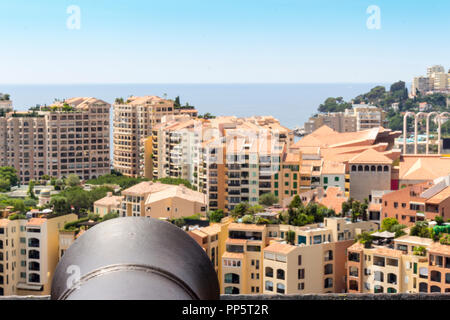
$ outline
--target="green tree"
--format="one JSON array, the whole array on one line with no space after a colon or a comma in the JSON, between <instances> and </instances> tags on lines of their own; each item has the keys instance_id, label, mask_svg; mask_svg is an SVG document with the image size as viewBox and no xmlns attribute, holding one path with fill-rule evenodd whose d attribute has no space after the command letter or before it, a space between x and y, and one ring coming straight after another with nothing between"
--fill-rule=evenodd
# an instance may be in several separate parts
<instances>
[{"instance_id":1,"label":"green tree","mask_svg":"<svg viewBox=\"0 0 450 320\"><path fill-rule=\"evenodd\" d=\"M232 215L235 217L241 217L246 214L248 213L249 208L249 204L246 202L242 202L235 206L235 207L232 211Z\"/></svg>"},{"instance_id":2,"label":"green tree","mask_svg":"<svg viewBox=\"0 0 450 320\"><path fill-rule=\"evenodd\" d=\"M0 167L0 179L2 179L4 184L7 182L5 181L9 181L9 186L5 189L9 191L11 186L15 186L18 184L19 180L18 176L17 176L15 168L8 166L3 166L5 167Z\"/></svg>"},{"instance_id":3,"label":"green tree","mask_svg":"<svg viewBox=\"0 0 450 320\"><path fill-rule=\"evenodd\" d=\"M31 199L37 199L37 198L34 192L35 182L32 180L29 181L29 182L27 194Z\"/></svg>"},{"instance_id":4,"label":"green tree","mask_svg":"<svg viewBox=\"0 0 450 320\"><path fill-rule=\"evenodd\" d=\"M224 215L223 210L219 210L221 209L209 212L209 220L210 222L217 223L221 221L224 217Z\"/></svg>"},{"instance_id":5,"label":"green tree","mask_svg":"<svg viewBox=\"0 0 450 320\"><path fill-rule=\"evenodd\" d=\"M274 194L270 193L264 193L266 194L262 194L259 198L259 204L266 206L271 206L277 203L278 203L279 199Z\"/></svg>"},{"instance_id":6,"label":"green tree","mask_svg":"<svg viewBox=\"0 0 450 320\"><path fill-rule=\"evenodd\" d=\"M342 212L343 216L347 216L351 208L350 202L346 201L342 203Z\"/></svg>"},{"instance_id":7,"label":"green tree","mask_svg":"<svg viewBox=\"0 0 450 320\"><path fill-rule=\"evenodd\" d=\"M430 229L428 225L428 222L424 221L419 221L415 223L415 224L410 230L410 235L415 236L426 238L431 238L431 233Z\"/></svg>"},{"instance_id":8,"label":"green tree","mask_svg":"<svg viewBox=\"0 0 450 320\"><path fill-rule=\"evenodd\" d=\"M361 234L357 235L356 239L367 248L370 248L372 244L374 238L373 237L369 232L362 232Z\"/></svg>"},{"instance_id":9,"label":"green tree","mask_svg":"<svg viewBox=\"0 0 450 320\"><path fill-rule=\"evenodd\" d=\"M242 223L246 224L250 224L254 223L254 217L251 215L244 215L242 218Z\"/></svg>"},{"instance_id":10,"label":"green tree","mask_svg":"<svg viewBox=\"0 0 450 320\"><path fill-rule=\"evenodd\" d=\"M438 225L443 225L444 223L444 219L440 216L436 216L434 220L437 224Z\"/></svg>"},{"instance_id":11,"label":"green tree","mask_svg":"<svg viewBox=\"0 0 450 320\"><path fill-rule=\"evenodd\" d=\"M80 178L75 174L71 174L67 177L66 181L66 185L71 186L69 187L74 187L80 185Z\"/></svg>"},{"instance_id":12,"label":"green tree","mask_svg":"<svg viewBox=\"0 0 450 320\"><path fill-rule=\"evenodd\" d=\"M10 183L9 179L1 178L0 179L0 191L2 192L10 190L11 183Z\"/></svg>"},{"instance_id":13,"label":"green tree","mask_svg":"<svg viewBox=\"0 0 450 320\"><path fill-rule=\"evenodd\" d=\"M393 218L386 218L382 220L381 226L381 230L384 231L393 232L391 231L393 227L394 226L399 224L399 223L397 219Z\"/></svg>"},{"instance_id":14,"label":"green tree","mask_svg":"<svg viewBox=\"0 0 450 320\"><path fill-rule=\"evenodd\" d=\"M60 215L66 214L71 212L70 207L70 206L66 197L60 196L55 196L51 198L50 203L50 204L53 208L53 213Z\"/></svg>"},{"instance_id":15,"label":"green tree","mask_svg":"<svg viewBox=\"0 0 450 320\"><path fill-rule=\"evenodd\" d=\"M295 232L290 230L286 232L286 240L289 244L294 245L295 245Z\"/></svg>"},{"instance_id":16,"label":"green tree","mask_svg":"<svg viewBox=\"0 0 450 320\"><path fill-rule=\"evenodd\" d=\"M295 195L290 204L289 203L289 208L299 208L303 206L303 204L301 200L299 195Z\"/></svg>"}]
</instances>

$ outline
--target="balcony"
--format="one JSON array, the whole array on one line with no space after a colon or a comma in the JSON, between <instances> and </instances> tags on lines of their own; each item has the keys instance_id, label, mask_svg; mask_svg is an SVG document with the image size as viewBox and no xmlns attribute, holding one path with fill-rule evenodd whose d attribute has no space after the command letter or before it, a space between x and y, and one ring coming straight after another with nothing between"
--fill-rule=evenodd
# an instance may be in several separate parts
<instances>
[{"instance_id":1,"label":"balcony","mask_svg":"<svg viewBox=\"0 0 450 320\"><path fill-rule=\"evenodd\" d=\"M384 267L385 265L385 258L376 256L374 256L373 259L373 264L377 266Z\"/></svg>"}]
</instances>

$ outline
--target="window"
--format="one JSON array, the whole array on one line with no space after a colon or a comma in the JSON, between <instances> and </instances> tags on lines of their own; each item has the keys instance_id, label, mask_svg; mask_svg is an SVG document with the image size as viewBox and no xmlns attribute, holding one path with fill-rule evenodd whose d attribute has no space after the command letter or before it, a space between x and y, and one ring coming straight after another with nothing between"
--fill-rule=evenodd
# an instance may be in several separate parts
<instances>
[{"instance_id":1,"label":"window","mask_svg":"<svg viewBox=\"0 0 450 320\"><path fill-rule=\"evenodd\" d=\"M273 282L269 281L266 281L265 284L265 289L268 291L273 291Z\"/></svg>"},{"instance_id":2,"label":"window","mask_svg":"<svg viewBox=\"0 0 450 320\"><path fill-rule=\"evenodd\" d=\"M300 280L305 279L305 269L298 269L298 279Z\"/></svg>"},{"instance_id":3,"label":"window","mask_svg":"<svg viewBox=\"0 0 450 320\"><path fill-rule=\"evenodd\" d=\"M302 281L301 283L298 283L298 290L304 290L305 285Z\"/></svg>"},{"instance_id":4,"label":"window","mask_svg":"<svg viewBox=\"0 0 450 320\"><path fill-rule=\"evenodd\" d=\"M239 282L239 275L232 273L227 273L229 274L225 274L225 283L231 283L238 284Z\"/></svg>"},{"instance_id":5,"label":"window","mask_svg":"<svg viewBox=\"0 0 450 320\"><path fill-rule=\"evenodd\" d=\"M300 254L298 257L298 265L300 266L302 263L302 257Z\"/></svg>"},{"instance_id":6,"label":"window","mask_svg":"<svg viewBox=\"0 0 450 320\"><path fill-rule=\"evenodd\" d=\"M332 288L333 286L333 279L331 278L326 278L324 282L324 286L325 290L327 288Z\"/></svg>"},{"instance_id":7,"label":"window","mask_svg":"<svg viewBox=\"0 0 450 320\"><path fill-rule=\"evenodd\" d=\"M284 280L285 278L285 271L281 269L277 269L277 279Z\"/></svg>"},{"instance_id":8,"label":"window","mask_svg":"<svg viewBox=\"0 0 450 320\"><path fill-rule=\"evenodd\" d=\"M332 274L333 272L333 265L331 264L326 264L324 267L324 273L325 275Z\"/></svg>"},{"instance_id":9,"label":"window","mask_svg":"<svg viewBox=\"0 0 450 320\"><path fill-rule=\"evenodd\" d=\"M284 294L285 292L285 285L280 283L278 283L277 286L277 293Z\"/></svg>"},{"instance_id":10,"label":"window","mask_svg":"<svg viewBox=\"0 0 450 320\"><path fill-rule=\"evenodd\" d=\"M273 277L273 268L269 267L266 267L265 270L265 276L268 277Z\"/></svg>"}]
</instances>

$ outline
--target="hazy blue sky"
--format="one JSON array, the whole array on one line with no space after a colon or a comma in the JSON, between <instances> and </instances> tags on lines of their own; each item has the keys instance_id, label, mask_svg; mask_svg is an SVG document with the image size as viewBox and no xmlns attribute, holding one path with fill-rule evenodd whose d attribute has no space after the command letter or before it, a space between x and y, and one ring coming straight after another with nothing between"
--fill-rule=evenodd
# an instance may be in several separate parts
<instances>
[{"instance_id":1,"label":"hazy blue sky","mask_svg":"<svg viewBox=\"0 0 450 320\"><path fill-rule=\"evenodd\" d=\"M184 1L168 0L148 1L126 0L0 0L0 83L172 83L325 82L391 82L401 79L409 82L413 76L425 73L428 65L441 64L450 69L450 0L425 1L421 0L322 0L306 1L296 0L194 0ZM370 5L378 5L381 11L381 30L369 30L365 23L370 15L365 12ZM66 12L69 5L77 5L81 10L81 29L69 30L65 24L70 15Z\"/></svg>"}]
</instances>

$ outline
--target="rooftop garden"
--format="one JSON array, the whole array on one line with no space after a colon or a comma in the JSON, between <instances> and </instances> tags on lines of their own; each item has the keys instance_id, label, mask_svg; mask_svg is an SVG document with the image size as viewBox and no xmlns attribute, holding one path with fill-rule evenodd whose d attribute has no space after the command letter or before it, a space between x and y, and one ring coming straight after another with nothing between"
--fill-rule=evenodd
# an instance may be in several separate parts
<instances>
[{"instance_id":1,"label":"rooftop garden","mask_svg":"<svg viewBox=\"0 0 450 320\"><path fill-rule=\"evenodd\" d=\"M102 217L100 217L100 215L90 213L86 216L79 218L78 220L66 223L61 231L66 232L75 232L75 234L78 234L82 229L86 229L88 228L88 224L86 223L92 222L92 224L97 224L111 219L118 218L120 214L116 213L111 213L107 214Z\"/></svg>"},{"instance_id":2,"label":"rooftop garden","mask_svg":"<svg viewBox=\"0 0 450 320\"><path fill-rule=\"evenodd\" d=\"M296 226L304 226L308 224L319 223L323 222L325 217L332 217L336 215L335 211L324 206L316 203L310 203L305 206L298 195L296 195L291 202L289 206L287 211L280 214L280 219L281 223Z\"/></svg>"}]
</instances>

